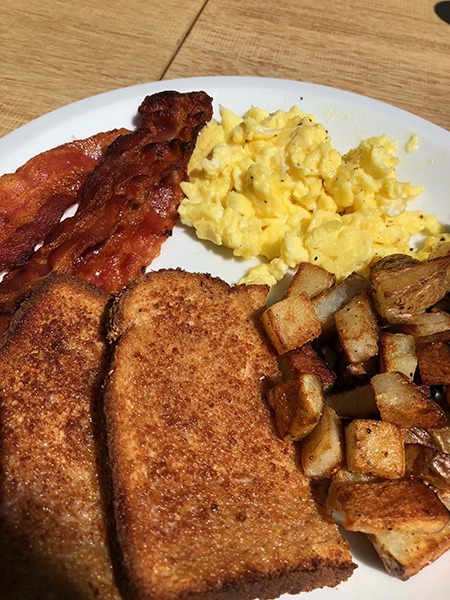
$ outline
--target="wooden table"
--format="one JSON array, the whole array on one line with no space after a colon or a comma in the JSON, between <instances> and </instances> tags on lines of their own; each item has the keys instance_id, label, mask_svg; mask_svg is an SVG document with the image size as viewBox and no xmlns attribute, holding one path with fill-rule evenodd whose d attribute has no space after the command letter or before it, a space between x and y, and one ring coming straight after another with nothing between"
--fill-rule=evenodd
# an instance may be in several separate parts
<instances>
[{"instance_id":1,"label":"wooden table","mask_svg":"<svg viewBox=\"0 0 450 600\"><path fill-rule=\"evenodd\" d=\"M176 0L79 0L75 3L62 0L2 0L0 10L1 59L0 64L0 137L28 121L61 106L91 95L121 87L154 80L207 75L252 75L285 78L319 83L349 90L395 104L450 130L450 26L435 13L435 0L379 0L373 3L354 0L190 0L183 2ZM445 3L441 3L441 12L445 12Z\"/></svg>"}]
</instances>

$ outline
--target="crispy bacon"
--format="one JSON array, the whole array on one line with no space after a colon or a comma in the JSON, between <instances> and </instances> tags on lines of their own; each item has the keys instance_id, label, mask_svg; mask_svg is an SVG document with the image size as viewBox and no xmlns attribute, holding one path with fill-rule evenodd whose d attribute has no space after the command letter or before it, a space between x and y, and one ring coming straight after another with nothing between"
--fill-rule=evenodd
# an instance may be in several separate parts
<instances>
[{"instance_id":1,"label":"crispy bacon","mask_svg":"<svg viewBox=\"0 0 450 600\"><path fill-rule=\"evenodd\" d=\"M136 131L120 137L112 143L103 159L87 178L80 192L79 206L75 215L60 222L26 264L8 274L0 284L0 312L5 316L12 313L20 300L35 284L52 271L57 271L75 274L111 293L115 294L159 255L162 242L169 236L178 217L177 209L183 196L179 184L187 175L187 167L199 131L212 117L211 99L205 92L194 92L183 94L176 92L165 92L146 98L140 108L142 123Z\"/></svg>"},{"instance_id":2,"label":"crispy bacon","mask_svg":"<svg viewBox=\"0 0 450 600\"><path fill-rule=\"evenodd\" d=\"M14 173L9 173L0 177L0 270L14 268L24 263L32 252L36 244L41 242L61 217L66 209L77 202L77 195L89 172L93 170L105 153L108 147L118 136L127 132L125 128L97 134L86 139L73 141L41 153L29 160Z\"/></svg>"}]
</instances>

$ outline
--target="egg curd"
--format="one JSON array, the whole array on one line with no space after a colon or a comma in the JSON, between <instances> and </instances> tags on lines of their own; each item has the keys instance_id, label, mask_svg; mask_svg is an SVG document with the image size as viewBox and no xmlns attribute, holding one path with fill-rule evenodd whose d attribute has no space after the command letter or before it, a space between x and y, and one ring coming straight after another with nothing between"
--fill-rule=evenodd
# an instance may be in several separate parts
<instances>
[{"instance_id":1,"label":"egg curd","mask_svg":"<svg viewBox=\"0 0 450 600\"><path fill-rule=\"evenodd\" d=\"M369 264L380 257L397 252L425 258L434 248L434 238L419 252L409 247L411 236L420 233L430 236L440 236L441 227L436 218L421 211L406 212L407 202L421 193L423 188L398 181L396 174L396 143L383 136L370 138L361 142L358 147L342 155L334 148L327 130L313 116L304 114L295 106L289 110L270 113L253 106L243 118L221 107L221 122L211 121L201 132L189 165L189 181L181 185L186 198L180 204L179 212L182 223L195 228L198 238L231 248L234 255L246 259L259 256L264 261L249 271L240 283L264 283L273 285L302 261L314 262L335 274L339 280L354 271L366 274Z\"/></svg>"}]
</instances>

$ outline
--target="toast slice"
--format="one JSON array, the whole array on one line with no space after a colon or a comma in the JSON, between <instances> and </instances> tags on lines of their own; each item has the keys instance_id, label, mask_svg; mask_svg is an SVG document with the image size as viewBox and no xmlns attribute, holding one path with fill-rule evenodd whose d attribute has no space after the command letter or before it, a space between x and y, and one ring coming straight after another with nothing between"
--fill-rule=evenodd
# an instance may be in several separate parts
<instances>
[{"instance_id":1,"label":"toast slice","mask_svg":"<svg viewBox=\"0 0 450 600\"><path fill-rule=\"evenodd\" d=\"M0 350L0 595L4 599L115 599L120 597L114 582L109 550L101 463L103 459L99 439L101 386L108 363L106 340L101 324L109 296L71 276L51 275L38 286L16 314Z\"/></svg>"},{"instance_id":2,"label":"toast slice","mask_svg":"<svg viewBox=\"0 0 450 600\"><path fill-rule=\"evenodd\" d=\"M131 598L155 600L237 598L274 598L285 592L295 593L323 586L334 586L349 577L354 567L348 547L329 518L318 511L307 480L298 467L295 446L279 439L264 395L267 385L280 377L276 359L265 338L259 318L265 304L268 288L264 286L230 286L218 278L177 270L164 270L146 274L130 285L114 302L109 334L115 345L105 393L105 412L117 532Z\"/></svg>"}]
</instances>

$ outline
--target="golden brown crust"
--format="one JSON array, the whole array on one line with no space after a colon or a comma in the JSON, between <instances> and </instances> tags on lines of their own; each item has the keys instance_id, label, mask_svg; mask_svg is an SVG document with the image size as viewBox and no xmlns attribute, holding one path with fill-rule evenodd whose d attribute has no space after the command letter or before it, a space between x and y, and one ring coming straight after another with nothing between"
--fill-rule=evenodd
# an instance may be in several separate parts
<instances>
[{"instance_id":1,"label":"golden brown crust","mask_svg":"<svg viewBox=\"0 0 450 600\"><path fill-rule=\"evenodd\" d=\"M441 531L432 533L409 532L387 531L368 535L389 574L405 581L416 574L422 569L437 559L450 549L450 522Z\"/></svg>"},{"instance_id":2,"label":"golden brown crust","mask_svg":"<svg viewBox=\"0 0 450 600\"><path fill-rule=\"evenodd\" d=\"M1 461L0 482L0 597L25 599L96 598L114 599L120 597L114 583L108 548L103 482L100 464L103 459L98 437L100 392L107 363L107 350L102 329L102 319L109 296L73 277L54 274L37 287L16 315L0 350L0 445Z\"/></svg>"},{"instance_id":3,"label":"golden brown crust","mask_svg":"<svg viewBox=\"0 0 450 600\"><path fill-rule=\"evenodd\" d=\"M110 334L116 345L106 391L105 406L118 536L133 599L174 600L180 598L273 598L285 592L294 593L326 585L335 585L349 576L354 568L347 545L328 518L319 514L307 481L298 468L294 445L284 443L278 438L263 394L267 381L280 377L276 359L264 336L259 318L266 302L266 286L230 286L217 278L175 270L166 270L147 274L127 288L113 306Z\"/></svg>"}]
</instances>

